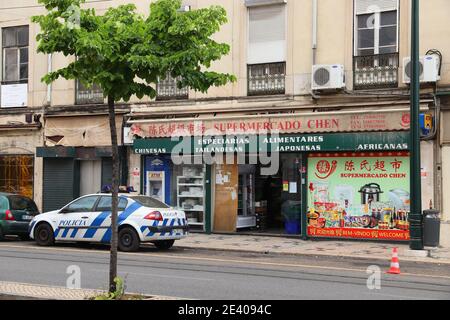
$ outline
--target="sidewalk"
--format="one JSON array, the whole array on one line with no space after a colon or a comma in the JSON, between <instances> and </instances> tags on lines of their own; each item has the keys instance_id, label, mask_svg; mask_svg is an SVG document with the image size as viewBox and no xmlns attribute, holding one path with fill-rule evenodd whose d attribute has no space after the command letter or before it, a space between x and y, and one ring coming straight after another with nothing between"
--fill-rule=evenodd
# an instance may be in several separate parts
<instances>
[{"instance_id":1,"label":"sidewalk","mask_svg":"<svg viewBox=\"0 0 450 320\"><path fill-rule=\"evenodd\" d=\"M61 287L28 284L9 282L0 282L0 295L6 296L17 297L18 299L25 298L31 298L49 300L83 300L104 293L104 291L98 290L69 289Z\"/></svg>"},{"instance_id":2,"label":"sidewalk","mask_svg":"<svg viewBox=\"0 0 450 320\"><path fill-rule=\"evenodd\" d=\"M25 299L27 300L31 299L46 300L84 300L106 293L102 290L76 289L70 289L63 287L30 284L10 282L4 282L0 281L0 300L21 300ZM142 296L144 300L177 300L180 298L161 296L146 296ZM126 295L138 295L136 294L127 292Z\"/></svg>"},{"instance_id":3,"label":"sidewalk","mask_svg":"<svg viewBox=\"0 0 450 320\"><path fill-rule=\"evenodd\" d=\"M334 256L365 259L372 259L388 261L391 258L393 246L399 248L399 256L401 260L406 261L445 264L450 264L450 248L427 248L423 251L411 251L408 244L397 244L381 243L362 241L353 241L303 240L291 238L245 235L232 235L191 233L187 238L175 242L175 247L189 249L217 250L243 252L269 254L303 255L318 256Z\"/></svg>"}]
</instances>

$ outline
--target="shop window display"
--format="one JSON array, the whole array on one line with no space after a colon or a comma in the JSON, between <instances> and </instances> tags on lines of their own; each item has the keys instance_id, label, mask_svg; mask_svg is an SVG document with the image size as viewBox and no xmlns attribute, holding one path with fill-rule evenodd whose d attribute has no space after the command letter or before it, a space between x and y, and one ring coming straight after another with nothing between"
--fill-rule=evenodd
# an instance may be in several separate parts
<instances>
[{"instance_id":1,"label":"shop window display","mask_svg":"<svg viewBox=\"0 0 450 320\"><path fill-rule=\"evenodd\" d=\"M33 162L33 156L0 156L0 192L18 194L33 198L33 177L34 173Z\"/></svg>"},{"instance_id":2,"label":"shop window display","mask_svg":"<svg viewBox=\"0 0 450 320\"><path fill-rule=\"evenodd\" d=\"M324 155L311 155L308 162L309 191L308 202L308 234L313 237L334 237L391 240L409 240L409 227L408 218L410 207L409 157L406 152L393 152L391 153L367 153Z\"/></svg>"},{"instance_id":3,"label":"shop window display","mask_svg":"<svg viewBox=\"0 0 450 320\"><path fill-rule=\"evenodd\" d=\"M204 229L205 219L204 217L205 213L205 191L204 187L205 181L205 165L174 165L173 170L172 206L177 207L185 211L189 225L195 228Z\"/></svg>"}]
</instances>

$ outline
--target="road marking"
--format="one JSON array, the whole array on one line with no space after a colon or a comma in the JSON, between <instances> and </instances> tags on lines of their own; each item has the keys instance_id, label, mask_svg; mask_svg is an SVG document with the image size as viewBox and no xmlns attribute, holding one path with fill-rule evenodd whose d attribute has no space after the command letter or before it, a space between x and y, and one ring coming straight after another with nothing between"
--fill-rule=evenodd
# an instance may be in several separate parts
<instances>
[{"instance_id":1,"label":"road marking","mask_svg":"<svg viewBox=\"0 0 450 320\"><path fill-rule=\"evenodd\" d=\"M221 259L215 258L196 257L184 256L179 255L179 256L164 254L140 253L120 252L121 255L149 257L169 258L183 260L192 260L216 262L220 262L257 265L268 266L294 267L301 268L312 268L324 270L347 271L366 273L365 269L346 268L338 267L331 267L312 265L294 264L250 261L250 260ZM49 252L53 251L68 252L93 253L101 253L109 256L109 251L93 249L85 250L73 248L39 247L30 247L14 245L0 245L0 248L14 248L45 251ZM408 273L402 273L403 276L410 276L450 280L450 276L444 276L420 274Z\"/></svg>"}]
</instances>

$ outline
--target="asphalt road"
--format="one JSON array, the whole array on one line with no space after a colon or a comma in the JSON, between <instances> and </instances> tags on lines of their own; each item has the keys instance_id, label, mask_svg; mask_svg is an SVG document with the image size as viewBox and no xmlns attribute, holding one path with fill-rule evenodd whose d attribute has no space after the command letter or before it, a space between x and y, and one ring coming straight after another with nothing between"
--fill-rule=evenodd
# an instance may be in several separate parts
<instances>
[{"instance_id":1,"label":"asphalt road","mask_svg":"<svg viewBox=\"0 0 450 320\"><path fill-rule=\"evenodd\" d=\"M142 248L139 253L119 253L119 275L125 278L128 292L177 297L188 299L217 300L267 300L332 299L349 300L354 299L371 300L386 299L390 300L419 299L450 299L450 269L448 265L427 265L412 263L401 263L402 275L393 276L384 273L389 267L389 261L384 262L359 260L355 261L333 258L297 257L274 255L246 254L206 251L197 251L174 248L170 251L160 252L150 245ZM0 243L0 281L5 281L59 286L65 286L68 277L67 270L69 266L79 266L81 273L81 287L88 289L105 289L108 277L109 252L107 247L90 245L60 244L50 248L37 247L33 242L7 241ZM367 283L368 275L366 271L369 265L377 265L381 270L381 289L368 290Z\"/></svg>"}]
</instances>

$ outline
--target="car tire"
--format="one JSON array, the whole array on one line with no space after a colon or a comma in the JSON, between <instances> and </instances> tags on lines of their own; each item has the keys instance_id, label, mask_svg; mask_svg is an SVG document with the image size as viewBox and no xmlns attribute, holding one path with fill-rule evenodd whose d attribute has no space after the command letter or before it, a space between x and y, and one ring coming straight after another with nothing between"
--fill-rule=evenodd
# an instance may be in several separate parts
<instances>
[{"instance_id":1,"label":"car tire","mask_svg":"<svg viewBox=\"0 0 450 320\"><path fill-rule=\"evenodd\" d=\"M0 241L3 241L4 239L4 235L2 230L0 227Z\"/></svg>"},{"instance_id":2,"label":"car tire","mask_svg":"<svg viewBox=\"0 0 450 320\"><path fill-rule=\"evenodd\" d=\"M119 230L118 241L118 247L120 251L129 252L133 252L138 251L138 250L140 246L140 240L137 233L136 232L133 228L129 227L125 227Z\"/></svg>"},{"instance_id":3,"label":"car tire","mask_svg":"<svg viewBox=\"0 0 450 320\"><path fill-rule=\"evenodd\" d=\"M35 229L34 233L34 237L36 242L39 246L49 246L53 245L55 241L54 238L54 234L53 230L50 225L46 224L47 223L43 223L38 225Z\"/></svg>"},{"instance_id":4,"label":"car tire","mask_svg":"<svg viewBox=\"0 0 450 320\"><path fill-rule=\"evenodd\" d=\"M155 241L154 244L159 250L169 250L173 245L175 241L176 240L163 240L159 241Z\"/></svg>"}]
</instances>

